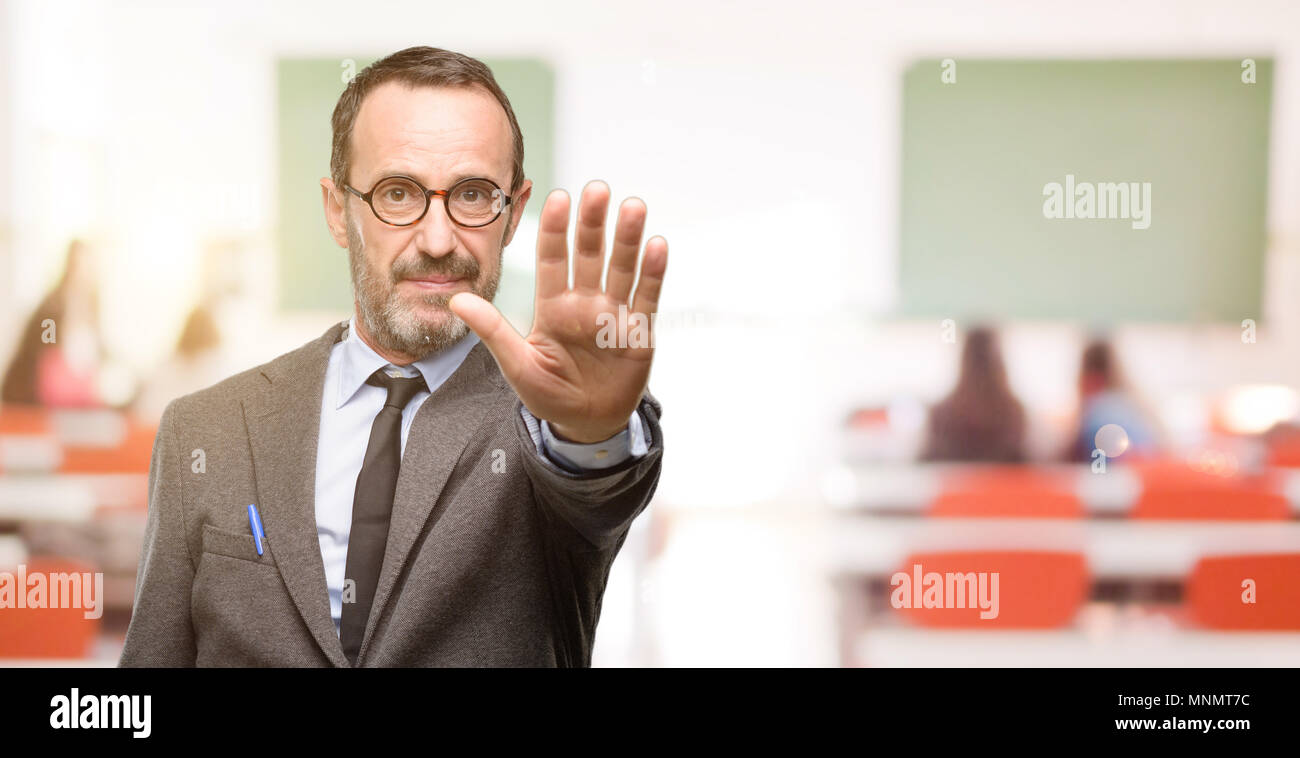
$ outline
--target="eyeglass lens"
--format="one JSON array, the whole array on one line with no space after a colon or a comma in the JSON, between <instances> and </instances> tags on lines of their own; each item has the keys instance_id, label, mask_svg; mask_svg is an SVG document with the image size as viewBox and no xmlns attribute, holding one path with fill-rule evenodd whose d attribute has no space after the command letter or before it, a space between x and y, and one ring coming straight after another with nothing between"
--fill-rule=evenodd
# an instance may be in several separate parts
<instances>
[{"instance_id":1,"label":"eyeglass lens","mask_svg":"<svg viewBox=\"0 0 1300 758\"><path fill-rule=\"evenodd\" d=\"M460 182L453 186L446 198L447 210L453 221L466 226L480 226L491 222L499 215L504 204L504 193L488 181L481 179L468 179ZM406 224L414 222L424 214L428 197L422 187L411 180L401 177L392 177L382 181L373 191L371 201L376 214L384 221L394 224Z\"/></svg>"}]
</instances>

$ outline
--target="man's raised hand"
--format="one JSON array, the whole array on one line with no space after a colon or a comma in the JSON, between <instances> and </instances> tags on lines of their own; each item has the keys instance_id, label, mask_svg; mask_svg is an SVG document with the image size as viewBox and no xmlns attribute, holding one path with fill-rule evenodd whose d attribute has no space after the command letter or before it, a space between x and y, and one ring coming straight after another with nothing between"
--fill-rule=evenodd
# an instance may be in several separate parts
<instances>
[{"instance_id":1,"label":"man's raised hand","mask_svg":"<svg viewBox=\"0 0 1300 758\"><path fill-rule=\"evenodd\" d=\"M571 441L587 443L606 440L625 428L647 384L653 355L653 333L648 340L598 340L598 333L618 316L620 304L630 313L620 326L640 320L651 331L667 263L667 240L657 235L646 242L643 256L639 256L647 206L637 198L629 198L620 205L604 289L600 284L605 267L605 225L611 193L605 183L593 180L582 191L575 234L574 287L568 287L569 249L567 238L570 199L562 189L550 192L542 209L537 248L535 315L529 336L521 337L492 304L471 293L456 293L449 306L484 342L520 399L535 417L547 420L555 434ZM640 257L640 277L632 294Z\"/></svg>"}]
</instances>

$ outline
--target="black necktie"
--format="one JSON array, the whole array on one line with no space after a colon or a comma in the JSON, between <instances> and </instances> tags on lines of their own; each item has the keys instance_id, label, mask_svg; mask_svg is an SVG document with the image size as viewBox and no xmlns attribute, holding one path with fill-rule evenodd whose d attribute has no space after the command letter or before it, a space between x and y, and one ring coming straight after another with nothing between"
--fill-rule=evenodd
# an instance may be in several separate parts
<instances>
[{"instance_id":1,"label":"black necktie","mask_svg":"<svg viewBox=\"0 0 1300 758\"><path fill-rule=\"evenodd\" d=\"M367 384L387 388L386 402L374 420L362 467L356 485L346 560L345 581L352 580L355 590L354 602L345 602L342 607L341 640L346 657L355 666L373 602L384 555L401 458L401 431L402 411L409 401L426 386L422 377L393 378L380 369L367 379Z\"/></svg>"}]
</instances>

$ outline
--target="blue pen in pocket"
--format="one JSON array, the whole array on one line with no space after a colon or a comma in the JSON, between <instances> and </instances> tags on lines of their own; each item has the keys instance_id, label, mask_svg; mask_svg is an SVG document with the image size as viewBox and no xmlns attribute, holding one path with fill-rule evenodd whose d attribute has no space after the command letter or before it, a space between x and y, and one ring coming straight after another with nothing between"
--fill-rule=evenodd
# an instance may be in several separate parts
<instances>
[{"instance_id":1,"label":"blue pen in pocket","mask_svg":"<svg viewBox=\"0 0 1300 758\"><path fill-rule=\"evenodd\" d=\"M251 504L248 507L248 514L250 525L254 540L256 549L259 556L263 556L263 550L262 541L265 537L262 523L255 505Z\"/></svg>"}]
</instances>

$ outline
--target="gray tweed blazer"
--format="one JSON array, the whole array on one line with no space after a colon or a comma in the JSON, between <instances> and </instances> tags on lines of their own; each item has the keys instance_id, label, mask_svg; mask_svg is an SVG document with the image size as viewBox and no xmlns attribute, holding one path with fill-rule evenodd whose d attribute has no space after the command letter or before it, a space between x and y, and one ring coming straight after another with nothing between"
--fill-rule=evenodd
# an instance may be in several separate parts
<instances>
[{"instance_id":1,"label":"gray tweed blazer","mask_svg":"<svg viewBox=\"0 0 1300 758\"><path fill-rule=\"evenodd\" d=\"M663 449L659 402L647 391L639 404L649 444L649 454L597 473L572 474L541 457L520 413L520 401L481 342L448 380L422 404L413 422L403 456L381 574L357 666L588 666L608 573L634 518L648 505L659 479ZM119 666L349 666L331 619L315 519L314 486L321 399L328 357L345 324L337 324L316 340L269 363L172 402L161 420L152 455L147 523L132 616ZM261 557L256 552L247 520L248 504L258 505L266 536Z\"/></svg>"}]
</instances>

